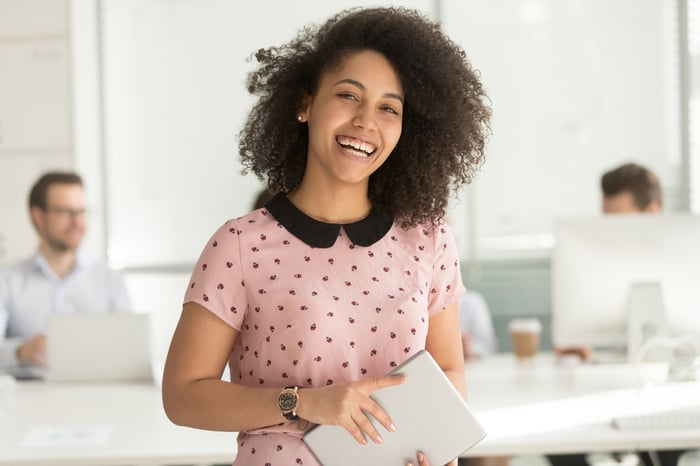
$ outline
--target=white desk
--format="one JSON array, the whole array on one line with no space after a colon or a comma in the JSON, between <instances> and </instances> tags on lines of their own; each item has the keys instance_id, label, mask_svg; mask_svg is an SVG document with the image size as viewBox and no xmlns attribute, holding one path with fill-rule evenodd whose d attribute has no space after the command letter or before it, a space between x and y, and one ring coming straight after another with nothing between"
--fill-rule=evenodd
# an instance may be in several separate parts
<instances>
[{"instance_id":1,"label":"white desk","mask_svg":"<svg viewBox=\"0 0 700 466\"><path fill-rule=\"evenodd\" d=\"M517 361L511 354L501 354L486 360L467 363L465 367L469 402L488 431L488 437L464 456L514 455L657 449L700 449L700 428L664 430L619 430L611 426L612 417L639 414L683 407L700 406L700 382L649 384L640 383L632 366L612 365L565 367L557 365L552 355L541 355L529 361ZM660 366L647 366L642 377L646 381L659 379Z\"/></svg>"},{"instance_id":2,"label":"white desk","mask_svg":"<svg viewBox=\"0 0 700 466\"><path fill-rule=\"evenodd\" d=\"M159 386L143 384L97 385L69 385L38 382L18 382L13 404L5 409L0 408L0 465L24 466L47 465L86 466L192 464L212 463L231 464L236 452L236 433L211 432L176 426L169 421L163 412ZM55 427L61 433L83 430L83 434L106 428L109 433L103 445L75 438L62 441L62 445L23 446L38 429L47 426Z\"/></svg>"},{"instance_id":3,"label":"white desk","mask_svg":"<svg viewBox=\"0 0 700 466\"><path fill-rule=\"evenodd\" d=\"M700 448L700 429L679 429L671 431L619 431L610 426L612 416L700 404L700 382L669 384L646 390L619 387L635 382L614 366L574 370L558 367L551 356L545 355L526 363L518 363L511 355L499 355L491 359L465 365L469 402L489 432L487 438L468 452L465 456L520 455L531 454L677 448ZM37 382L22 382L17 384L13 405L6 407L0 406L0 466L62 465L69 466L164 465L215 463L224 464L232 462L236 452L235 434L205 431L175 426L166 418L162 407L159 387L152 385L68 385ZM31 433L43 426L65 428L105 426L110 431L103 445L23 446Z\"/></svg>"}]
</instances>

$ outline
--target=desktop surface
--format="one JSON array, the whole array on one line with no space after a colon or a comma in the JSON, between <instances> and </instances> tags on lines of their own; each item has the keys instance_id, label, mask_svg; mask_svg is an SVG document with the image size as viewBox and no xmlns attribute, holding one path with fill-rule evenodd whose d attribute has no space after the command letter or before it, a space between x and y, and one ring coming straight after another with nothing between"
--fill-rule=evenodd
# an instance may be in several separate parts
<instances>
[{"instance_id":1,"label":"desktop surface","mask_svg":"<svg viewBox=\"0 0 700 466\"><path fill-rule=\"evenodd\" d=\"M25 466L43 465L88 466L192 464L210 463L229 464L234 460L236 449L236 433L213 432L177 426L167 419L162 408L160 386L145 383L91 384L75 384L34 381L17 382L12 399L0 405L0 465Z\"/></svg>"},{"instance_id":2,"label":"desktop surface","mask_svg":"<svg viewBox=\"0 0 700 466\"><path fill-rule=\"evenodd\" d=\"M631 375L630 366L600 365L572 366L558 363L554 354L540 354L530 360L519 360L510 354L500 354L465 364L468 402L488 433L485 439L467 452L464 456L519 455L555 453L596 452L645 449L675 449L700 448L700 428L646 429L616 429L612 423L613 418L700 405L700 382L652 383L639 384ZM67 384L33 381L17 382L12 398L0 401L0 466L36 466L40 465L83 466L214 464L231 464L237 448L235 433L215 432L175 426L165 416L162 406L160 388L154 384ZM658 368L649 365L646 377L658 377Z\"/></svg>"},{"instance_id":3,"label":"desktop surface","mask_svg":"<svg viewBox=\"0 0 700 466\"><path fill-rule=\"evenodd\" d=\"M487 437L467 454L475 456L591 452L650 449L700 448L700 427L664 429L619 429L613 426L613 418L681 409L700 408L700 381L669 383L662 383L663 364L644 364L640 373L634 366L627 364L562 364L554 354L541 354L529 359L519 360L511 354L498 354L486 359L465 363L468 400L488 433Z\"/></svg>"}]
</instances>

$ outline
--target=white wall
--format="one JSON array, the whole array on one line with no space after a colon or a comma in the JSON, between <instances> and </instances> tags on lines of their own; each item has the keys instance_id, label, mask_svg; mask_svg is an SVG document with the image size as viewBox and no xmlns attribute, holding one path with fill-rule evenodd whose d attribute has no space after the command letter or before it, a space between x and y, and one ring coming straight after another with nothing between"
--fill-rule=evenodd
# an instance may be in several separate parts
<instances>
[{"instance_id":1,"label":"white wall","mask_svg":"<svg viewBox=\"0 0 700 466\"><path fill-rule=\"evenodd\" d=\"M71 55L67 0L0 0L0 265L14 261L31 253L36 246L35 236L28 215L27 198L30 185L39 174L48 169L73 167Z\"/></svg>"},{"instance_id":2,"label":"white wall","mask_svg":"<svg viewBox=\"0 0 700 466\"><path fill-rule=\"evenodd\" d=\"M105 84L105 142L108 174L109 256L113 263L127 267L156 267L191 264L212 232L227 219L247 212L262 184L252 175L241 176L237 153L236 137L252 101L245 88L246 72L251 69L247 58L259 48L281 44L290 39L300 27L323 20L340 9L358 4L375 5L387 2L346 0L330 2L319 0L302 2L276 1L250 2L243 9L238 2L214 0L185 0L174 2L151 0L108 0L103 3L103 52ZM399 3L432 14L433 0L405 0Z\"/></svg>"},{"instance_id":3,"label":"white wall","mask_svg":"<svg viewBox=\"0 0 700 466\"><path fill-rule=\"evenodd\" d=\"M665 207L670 210L680 208L687 193L681 192L683 173L681 148L679 44L676 3L657 0L590 0L575 2L552 0L472 0L441 2L445 31L464 47L474 66L481 72L486 90L493 103L492 135L483 169L474 184L471 218L476 223L474 239L481 257L517 257L539 248L546 258L551 242L551 223L556 217L597 214L600 210L599 179L603 172L625 162L634 161L647 165L660 176L665 192Z\"/></svg>"},{"instance_id":4,"label":"white wall","mask_svg":"<svg viewBox=\"0 0 700 466\"><path fill-rule=\"evenodd\" d=\"M551 223L556 216L598 213L600 199L598 180L603 171L630 159L648 165L659 174L666 191L666 207L672 210L686 203L681 149L678 26L676 3L657 0L562 2L558 0L498 0L440 1L416 0L401 3L441 17L445 31L464 47L475 68L480 71L493 107L493 129L483 170L451 212L462 256L475 261L476 257L515 257L530 252L545 258L551 245ZM191 263L208 236L224 219L247 211L260 183L252 176L240 176L235 137L251 102L244 88L248 55L259 47L283 43L300 27L357 2L306 2L302 4L268 0L241 8L234 2L212 0L165 2L154 0L115 0L104 2L105 143L107 169L109 260L127 267L177 266Z\"/></svg>"}]
</instances>

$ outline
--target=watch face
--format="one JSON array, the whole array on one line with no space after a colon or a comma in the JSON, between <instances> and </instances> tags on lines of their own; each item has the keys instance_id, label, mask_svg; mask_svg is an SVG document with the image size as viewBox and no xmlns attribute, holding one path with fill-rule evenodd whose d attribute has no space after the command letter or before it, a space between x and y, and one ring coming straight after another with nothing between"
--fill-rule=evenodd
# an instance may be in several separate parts
<instances>
[{"instance_id":1,"label":"watch face","mask_svg":"<svg viewBox=\"0 0 700 466\"><path fill-rule=\"evenodd\" d=\"M283 411L291 411L295 409L297 404L297 394L292 390L285 390L278 396L278 404L279 408Z\"/></svg>"}]
</instances>

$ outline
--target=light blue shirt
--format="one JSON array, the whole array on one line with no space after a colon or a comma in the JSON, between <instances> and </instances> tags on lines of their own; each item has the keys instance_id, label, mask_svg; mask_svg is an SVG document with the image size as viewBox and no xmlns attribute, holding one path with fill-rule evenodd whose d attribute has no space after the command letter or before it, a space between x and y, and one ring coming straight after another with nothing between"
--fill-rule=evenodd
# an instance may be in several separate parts
<instances>
[{"instance_id":1,"label":"light blue shirt","mask_svg":"<svg viewBox=\"0 0 700 466\"><path fill-rule=\"evenodd\" d=\"M41 253L37 252L33 257L12 266L0 273L0 368L19 365L16 355L17 348L28 338L44 332L45 322L48 315L54 313L100 312L130 311L130 300L121 274L100 261L90 259L79 253L74 268L66 277L60 278L54 273Z\"/></svg>"},{"instance_id":2,"label":"light blue shirt","mask_svg":"<svg viewBox=\"0 0 700 466\"><path fill-rule=\"evenodd\" d=\"M459 312L460 324L462 331L468 333L470 338L471 348L474 354L479 357L487 356L495 352L497 347L497 341L489 309L482 295L474 291L468 290L459 298Z\"/></svg>"}]
</instances>

